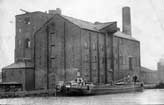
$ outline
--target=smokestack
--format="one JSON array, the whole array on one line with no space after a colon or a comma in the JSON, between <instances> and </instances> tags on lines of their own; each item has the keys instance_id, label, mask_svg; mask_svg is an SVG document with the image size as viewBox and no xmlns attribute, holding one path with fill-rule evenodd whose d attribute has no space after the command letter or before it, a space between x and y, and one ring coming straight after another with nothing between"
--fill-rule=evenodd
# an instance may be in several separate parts
<instances>
[{"instance_id":1,"label":"smokestack","mask_svg":"<svg viewBox=\"0 0 164 105\"><path fill-rule=\"evenodd\" d=\"M123 7L122 10L122 21L123 19L122 23L123 29L123 33L128 34L126 35L131 35L131 18L130 11L130 7Z\"/></svg>"}]
</instances>

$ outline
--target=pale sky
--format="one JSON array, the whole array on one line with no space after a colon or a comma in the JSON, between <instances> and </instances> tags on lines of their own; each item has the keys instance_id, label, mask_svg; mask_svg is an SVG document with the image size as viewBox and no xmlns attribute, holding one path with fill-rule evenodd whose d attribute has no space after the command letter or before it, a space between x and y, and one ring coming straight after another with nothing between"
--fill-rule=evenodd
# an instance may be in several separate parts
<instances>
[{"instance_id":1,"label":"pale sky","mask_svg":"<svg viewBox=\"0 0 164 105\"><path fill-rule=\"evenodd\" d=\"M92 22L98 21L103 22L118 21L118 26L122 29L122 15L121 10L123 6L130 6L131 8L132 31L132 36L141 42L141 64L146 67L152 69L156 70L157 66L157 63L161 57L164 57L164 46L163 48L164 42L164 0L0 0L0 28L0 68L1 68L14 62L15 37L15 15L24 13L18 9L23 9L30 12L37 11L42 11L44 12L50 9L54 9L59 8L62 10L62 14L84 20Z\"/></svg>"}]
</instances>

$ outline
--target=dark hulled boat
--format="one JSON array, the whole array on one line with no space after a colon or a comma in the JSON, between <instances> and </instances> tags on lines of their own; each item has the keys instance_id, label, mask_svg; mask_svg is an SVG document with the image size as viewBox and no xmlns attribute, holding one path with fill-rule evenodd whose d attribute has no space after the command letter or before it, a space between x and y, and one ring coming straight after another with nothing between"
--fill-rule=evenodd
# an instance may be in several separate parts
<instances>
[{"instance_id":1,"label":"dark hulled boat","mask_svg":"<svg viewBox=\"0 0 164 105\"><path fill-rule=\"evenodd\" d=\"M93 95L108 94L121 93L132 92L136 92L143 91L144 87L143 89L143 83L139 82L135 82L125 83L121 82L123 83L112 84L114 85L109 84L99 85L95 85L92 83L86 83L82 81L81 83L70 83L72 82L66 83L62 86L61 91L64 95Z\"/></svg>"}]
</instances>

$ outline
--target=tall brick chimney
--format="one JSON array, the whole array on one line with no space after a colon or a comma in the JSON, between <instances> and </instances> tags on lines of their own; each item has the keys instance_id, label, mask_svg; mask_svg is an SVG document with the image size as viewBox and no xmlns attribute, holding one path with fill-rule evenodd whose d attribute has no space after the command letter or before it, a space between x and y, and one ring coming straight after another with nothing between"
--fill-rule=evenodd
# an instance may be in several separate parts
<instances>
[{"instance_id":1,"label":"tall brick chimney","mask_svg":"<svg viewBox=\"0 0 164 105\"><path fill-rule=\"evenodd\" d=\"M131 35L131 18L130 11L130 7L123 7L122 10L122 24L123 30L122 28L123 33L128 34L126 35Z\"/></svg>"}]
</instances>

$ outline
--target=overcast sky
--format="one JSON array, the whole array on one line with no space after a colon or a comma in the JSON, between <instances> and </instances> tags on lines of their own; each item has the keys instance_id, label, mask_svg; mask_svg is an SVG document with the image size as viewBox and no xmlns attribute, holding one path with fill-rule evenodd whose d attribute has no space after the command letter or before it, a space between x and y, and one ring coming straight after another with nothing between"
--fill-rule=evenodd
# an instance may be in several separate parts
<instances>
[{"instance_id":1,"label":"overcast sky","mask_svg":"<svg viewBox=\"0 0 164 105\"><path fill-rule=\"evenodd\" d=\"M31 12L36 11L42 11L44 12L50 9L52 9L61 8L62 12L62 14L73 17L92 22L99 21L101 22L116 21L118 22L118 26L122 29L122 17L121 10L123 6L130 6L131 8L132 31L132 36L141 42L141 65L154 70L158 67L156 67L157 63L161 57L164 57L164 1L162 0L0 0L0 68L4 67L5 66L14 62L15 35L15 15L24 13L19 10L19 9L23 9Z\"/></svg>"}]
</instances>

